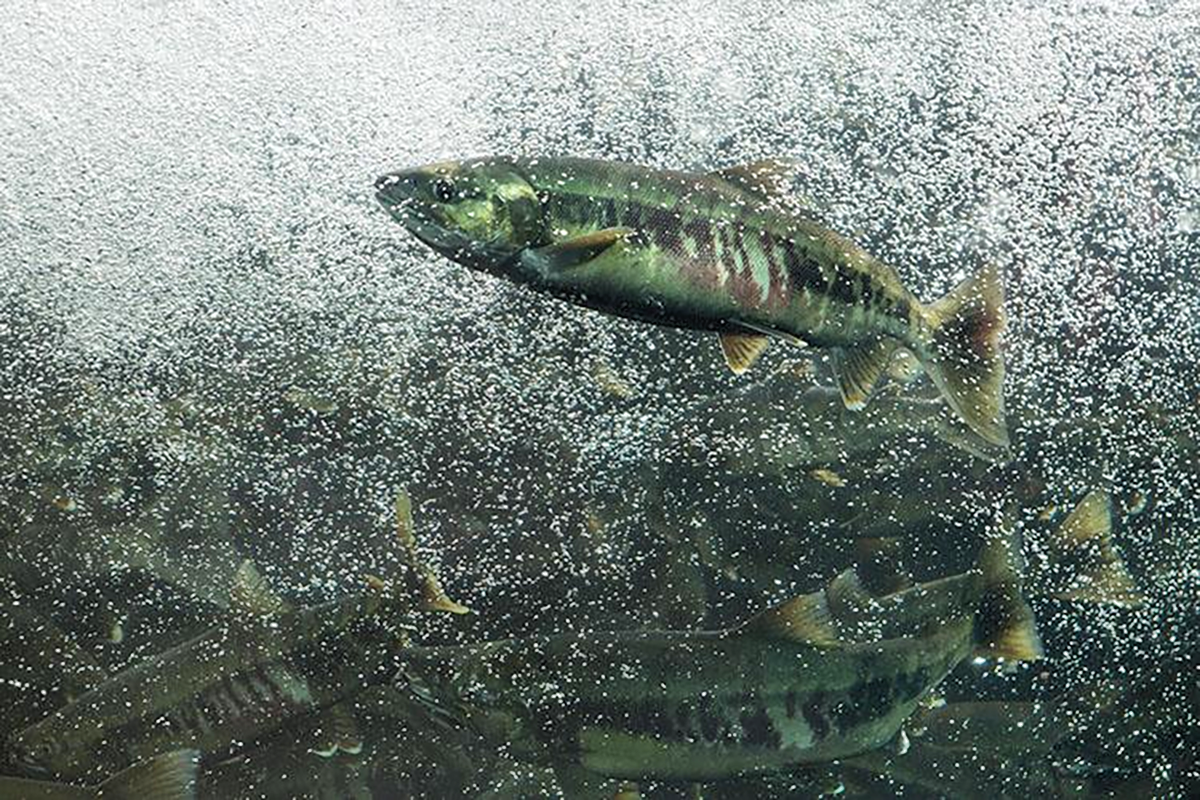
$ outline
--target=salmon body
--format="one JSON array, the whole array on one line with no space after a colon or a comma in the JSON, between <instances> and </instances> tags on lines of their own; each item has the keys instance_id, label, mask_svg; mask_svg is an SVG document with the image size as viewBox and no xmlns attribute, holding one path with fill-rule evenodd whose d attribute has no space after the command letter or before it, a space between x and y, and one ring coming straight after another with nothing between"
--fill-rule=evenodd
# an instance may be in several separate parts
<instances>
[{"instance_id":1,"label":"salmon body","mask_svg":"<svg viewBox=\"0 0 1200 800\"><path fill-rule=\"evenodd\" d=\"M107 775L121 768L183 747L205 753L220 752L274 730L286 720L320 710L374 682L384 683L394 673L396 636L379 614L386 599L368 593L263 619L251 619L221 626L113 676L44 720L15 734L11 743L26 766L67 778L89 778Z\"/></svg>"},{"instance_id":2,"label":"salmon body","mask_svg":"<svg viewBox=\"0 0 1200 800\"><path fill-rule=\"evenodd\" d=\"M501 641L453 653L434 647L407 657L431 665L452 662L464 681L456 687L461 702L508 709L556 760L567 760L609 777L709 780L843 757L877 748L892 739L925 692L940 681L972 648L969 620L952 626L938 637L937 646L900 641L826 649L804 644L744 639L730 635L675 632L616 634ZM508 686L496 686L501 675Z\"/></svg>"},{"instance_id":3,"label":"salmon body","mask_svg":"<svg viewBox=\"0 0 1200 800\"><path fill-rule=\"evenodd\" d=\"M835 349L840 388L848 407L862 407L896 347L908 349L919 359L953 407L984 439L1006 444L1000 391L1003 369L996 342L1004 323L998 275L988 268L936 305L924 306L903 286L895 271L841 235L782 202L771 180L775 166L751 165L710 174L695 174L575 158L528 159L487 158L439 164L385 175L376 181L378 200L420 240L451 259L589 308L654 324L718 332L729 365L738 373L750 367L771 337Z\"/></svg>"},{"instance_id":4,"label":"salmon body","mask_svg":"<svg viewBox=\"0 0 1200 800\"><path fill-rule=\"evenodd\" d=\"M628 779L713 780L838 759L873 750L893 740L922 697L969 655L1031 661L1042 654L1031 611L1020 593L1009 545L998 539L984 548L978 569L878 598L866 594L849 571L821 591L789 599L730 630L587 633L511 639L466 646L411 648L403 652L397 681L423 703L462 715L476 730L499 729L499 739L536 753L539 747L550 764L573 764L603 776Z\"/></svg>"}]
</instances>

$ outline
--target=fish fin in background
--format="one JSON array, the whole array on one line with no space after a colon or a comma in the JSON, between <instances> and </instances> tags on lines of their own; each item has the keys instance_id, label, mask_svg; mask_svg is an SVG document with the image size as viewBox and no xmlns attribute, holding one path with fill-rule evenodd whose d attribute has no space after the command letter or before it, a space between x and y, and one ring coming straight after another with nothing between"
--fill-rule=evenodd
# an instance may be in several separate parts
<instances>
[{"instance_id":1,"label":"fish fin in background","mask_svg":"<svg viewBox=\"0 0 1200 800\"><path fill-rule=\"evenodd\" d=\"M860 642L877 641L883 637L881 620L883 607L879 600L864 588L855 569L847 569L835 577L824 590L830 615L834 620L840 641Z\"/></svg>"},{"instance_id":2,"label":"fish fin in background","mask_svg":"<svg viewBox=\"0 0 1200 800\"><path fill-rule=\"evenodd\" d=\"M232 607L259 617L268 617L289 610L290 606L285 600L272 590L251 559L245 559L236 571L230 591L230 603Z\"/></svg>"},{"instance_id":3,"label":"fish fin in background","mask_svg":"<svg viewBox=\"0 0 1200 800\"><path fill-rule=\"evenodd\" d=\"M729 369L736 375L740 375L749 370L765 350L769 343L769 337L758 334L722 333L719 336L722 351Z\"/></svg>"},{"instance_id":4,"label":"fish fin in background","mask_svg":"<svg viewBox=\"0 0 1200 800\"><path fill-rule=\"evenodd\" d=\"M904 386L912 383L924 373L919 360L908 348L898 348L888 366L887 371L888 377L897 384Z\"/></svg>"},{"instance_id":5,"label":"fish fin in background","mask_svg":"<svg viewBox=\"0 0 1200 800\"><path fill-rule=\"evenodd\" d=\"M998 445L987 441L957 421L948 417L948 411L943 413L933 420L931 429L934 436L943 442L980 460L999 466L1010 464L1014 456L1009 445Z\"/></svg>"},{"instance_id":6,"label":"fish fin in background","mask_svg":"<svg viewBox=\"0 0 1200 800\"><path fill-rule=\"evenodd\" d=\"M1112 545L1112 505L1109 493L1104 490L1092 490L1074 509L1051 536L1048 543L1048 556L1050 571L1046 581L1051 587L1047 593L1054 598L1134 608L1141 606L1144 600L1124 562Z\"/></svg>"},{"instance_id":7,"label":"fish fin in background","mask_svg":"<svg viewBox=\"0 0 1200 800\"><path fill-rule=\"evenodd\" d=\"M872 613L879 608L878 601L864 588L856 570L852 568L839 573L829 584L825 590L826 600L831 614L835 617L848 613Z\"/></svg>"},{"instance_id":8,"label":"fish fin in background","mask_svg":"<svg viewBox=\"0 0 1200 800\"><path fill-rule=\"evenodd\" d=\"M421 610L426 611L441 611L456 614L466 614L470 612L469 608L449 598L445 592L436 573L420 557L417 551L415 531L413 522L411 498L404 488L398 492L395 504L396 533L400 540L404 559L415 582Z\"/></svg>"},{"instance_id":9,"label":"fish fin in background","mask_svg":"<svg viewBox=\"0 0 1200 800\"><path fill-rule=\"evenodd\" d=\"M569 269L583 265L599 256L615 244L625 240L634 233L633 229L625 227L614 227L579 236L537 248L528 249L522 257L540 268L550 272Z\"/></svg>"},{"instance_id":10,"label":"fish fin in background","mask_svg":"<svg viewBox=\"0 0 1200 800\"><path fill-rule=\"evenodd\" d=\"M163 754L130 767L104 782L96 794L106 800L179 800L196 797L196 786L197 770L200 754L198 750L178 750Z\"/></svg>"},{"instance_id":11,"label":"fish fin in background","mask_svg":"<svg viewBox=\"0 0 1200 800\"><path fill-rule=\"evenodd\" d=\"M1044 653L1031 608L1021 592L1019 559L1014 535L1005 529L986 538L978 560L977 568L981 574L982 590L974 621L975 656L1006 661L1033 661L1042 658Z\"/></svg>"},{"instance_id":12,"label":"fish fin in background","mask_svg":"<svg viewBox=\"0 0 1200 800\"><path fill-rule=\"evenodd\" d=\"M1004 363L999 341L1007 320L1003 308L1004 293L998 267L989 264L960 284L946 296L922 309L932 330L931 355L922 363L931 379L956 413L981 437L996 445L1007 446L1009 442L1005 421L1003 395Z\"/></svg>"},{"instance_id":13,"label":"fish fin in background","mask_svg":"<svg viewBox=\"0 0 1200 800\"><path fill-rule=\"evenodd\" d=\"M362 752L363 744L357 721L345 704L339 703L322 710L318 716L318 722L314 731L316 740L310 749L314 754L326 758L334 757L339 751L348 755L356 755Z\"/></svg>"},{"instance_id":14,"label":"fish fin in background","mask_svg":"<svg viewBox=\"0 0 1200 800\"><path fill-rule=\"evenodd\" d=\"M737 628L735 632L739 635L806 643L822 647L832 647L840 643L824 590L792 598L761 612Z\"/></svg>"},{"instance_id":15,"label":"fish fin in background","mask_svg":"<svg viewBox=\"0 0 1200 800\"><path fill-rule=\"evenodd\" d=\"M888 336L847 348L834 348L832 353L834 370L844 404L848 409L857 410L864 408L875 385L886 370L892 355L899 343Z\"/></svg>"},{"instance_id":16,"label":"fish fin in background","mask_svg":"<svg viewBox=\"0 0 1200 800\"><path fill-rule=\"evenodd\" d=\"M728 167L710 173L710 175L766 200L790 200L790 185L792 177L797 171L798 163L792 160L777 158L769 158Z\"/></svg>"}]
</instances>

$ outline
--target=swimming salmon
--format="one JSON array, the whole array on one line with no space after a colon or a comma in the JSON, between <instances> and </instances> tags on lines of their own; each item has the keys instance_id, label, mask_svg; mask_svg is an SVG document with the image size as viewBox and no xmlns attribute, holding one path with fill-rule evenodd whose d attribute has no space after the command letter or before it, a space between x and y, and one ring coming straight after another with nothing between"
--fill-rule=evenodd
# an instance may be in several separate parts
<instances>
[{"instance_id":1,"label":"swimming salmon","mask_svg":"<svg viewBox=\"0 0 1200 800\"><path fill-rule=\"evenodd\" d=\"M519 745L535 741L553 764L575 764L599 775L626 779L712 780L842 758L877 748L893 740L920 700L965 658L973 655L1018 660L1036 659L1042 654L1031 611L1020 594L1008 544L998 537L986 544L977 570L915 587L875 601L858 588L849 573L818 593L802 595L766 611L734 629L706 632L670 631L594 633L512 639L467 646L406 649L397 681L423 702L459 714L477 728L507 728L502 738Z\"/></svg>"},{"instance_id":2,"label":"swimming salmon","mask_svg":"<svg viewBox=\"0 0 1200 800\"><path fill-rule=\"evenodd\" d=\"M376 180L377 200L420 241L455 261L592 309L656 324L718 332L728 365L737 373L750 368L772 336L832 349L843 401L850 408L862 408L898 346L914 354L953 409L975 432L993 444L1007 444L1002 391L1004 366L998 340L1005 324L1002 286L997 270L989 265L936 303L923 305L904 287L895 271L846 238L784 203L779 188L782 163L762 162L705 174L658 170L612 162L571 158L490 158L445 162L384 175Z\"/></svg>"},{"instance_id":3,"label":"swimming salmon","mask_svg":"<svg viewBox=\"0 0 1200 800\"><path fill-rule=\"evenodd\" d=\"M391 680L413 611L467 612L466 608L447 597L435 572L418 557L409 495L401 490L396 501L396 528L405 569L402 582L394 588L373 577L365 591L307 608L293 608L271 590L248 560L236 573L230 597L240 616L117 674L39 722L11 735L9 744L23 766L32 772L50 772L61 778L102 777L124 767L181 748L208 753L224 751L277 729L288 720L318 712L327 714L339 702L365 688ZM339 749L335 741L315 743L322 749ZM337 727L335 718L326 727Z\"/></svg>"}]
</instances>

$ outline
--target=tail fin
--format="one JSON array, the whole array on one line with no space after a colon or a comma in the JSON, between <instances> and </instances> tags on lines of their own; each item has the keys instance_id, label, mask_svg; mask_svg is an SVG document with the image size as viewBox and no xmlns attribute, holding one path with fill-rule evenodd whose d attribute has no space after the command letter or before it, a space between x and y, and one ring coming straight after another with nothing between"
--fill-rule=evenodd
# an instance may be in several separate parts
<instances>
[{"instance_id":1,"label":"tail fin","mask_svg":"<svg viewBox=\"0 0 1200 800\"><path fill-rule=\"evenodd\" d=\"M1003 308L1003 289L998 270L994 265L988 265L939 300L923 309L932 330L931 354L925 359L924 365L932 380L954 410L976 433L992 444L1007 446L1009 441L1004 418L1003 390L1004 365L999 342L1006 320Z\"/></svg>"},{"instance_id":2,"label":"tail fin","mask_svg":"<svg viewBox=\"0 0 1200 800\"><path fill-rule=\"evenodd\" d=\"M128 768L109 779L99 789L99 796L116 800L193 800L196 796L196 777L199 752L195 750L177 750L156 757Z\"/></svg>"},{"instance_id":3,"label":"tail fin","mask_svg":"<svg viewBox=\"0 0 1200 800\"><path fill-rule=\"evenodd\" d=\"M309 751L323 758L333 758L339 751L349 755L356 755L362 752L363 743L356 718L346 705L340 703L328 707L319 713L317 719L318 723L314 732L315 740Z\"/></svg>"},{"instance_id":4,"label":"tail fin","mask_svg":"<svg viewBox=\"0 0 1200 800\"><path fill-rule=\"evenodd\" d=\"M1008 661L1033 661L1043 657L1043 648L1036 628L1032 609L1021 594L1017 559L1012 536L998 533L986 541L980 555L977 567L982 575L982 593L976 613L974 627L977 657L1001 659Z\"/></svg>"},{"instance_id":5,"label":"tail fin","mask_svg":"<svg viewBox=\"0 0 1200 800\"><path fill-rule=\"evenodd\" d=\"M1112 545L1111 534L1112 519L1111 500L1108 491L1094 489L1076 507L1050 537L1048 551L1050 574L1047 578L1048 594L1056 598L1136 608L1143 603L1143 599L1123 561Z\"/></svg>"}]
</instances>

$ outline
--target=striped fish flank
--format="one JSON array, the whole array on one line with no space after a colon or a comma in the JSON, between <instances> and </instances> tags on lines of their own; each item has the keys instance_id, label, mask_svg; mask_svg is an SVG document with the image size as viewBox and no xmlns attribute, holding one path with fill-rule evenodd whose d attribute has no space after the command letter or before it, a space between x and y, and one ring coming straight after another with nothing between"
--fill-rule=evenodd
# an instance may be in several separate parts
<instances>
[{"instance_id":1,"label":"striped fish flank","mask_svg":"<svg viewBox=\"0 0 1200 800\"><path fill-rule=\"evenodd\" d=\"M777 338L831 349L845 406L855 409L863 407L897 347L915 355L950 406L983 440L1007 446L1002 390L1004 366L999 346L1005 323L1002 287L997 270L989 265L934 304L922 304L903 284L894 269L784 200L772 176L781 168L776 164L749 165L705 174L650 169L621 163L571 158L527 159L493 157L430 165L383 175L376 180L377 200L422 243L457 262L597 311L655 324L747 337ZM750 365L730 359L729 366L740 373Z\"/></svg>"}]
</instances>

